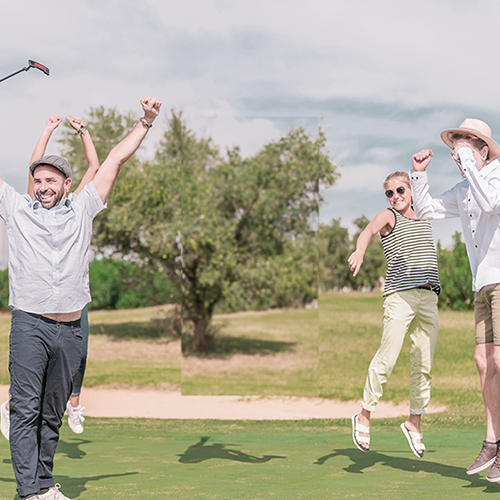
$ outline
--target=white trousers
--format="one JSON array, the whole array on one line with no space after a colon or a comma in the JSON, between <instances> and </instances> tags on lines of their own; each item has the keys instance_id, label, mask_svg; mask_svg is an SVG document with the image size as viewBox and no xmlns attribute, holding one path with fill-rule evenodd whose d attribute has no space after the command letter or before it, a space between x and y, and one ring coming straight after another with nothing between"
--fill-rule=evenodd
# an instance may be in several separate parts
<instances>
[{"instance_id":1,"label":"white trousers","mask_svg":"<svg viewBox=\"0 0 500 500\"><path fill-rule=\"evenodd\" d=\"M396 292L386 297L384 303L383 332L380 346L369 366L361 407L369 411L374 411L390 376L400 353L407 332L410 336L411 343L410 352L411 367L410 390L410 414L426 414L431 392L431 372L433 357L438 335L438 324L437 295L430 290L415 288L406 291Z\"/></svg>"}]
</instances>

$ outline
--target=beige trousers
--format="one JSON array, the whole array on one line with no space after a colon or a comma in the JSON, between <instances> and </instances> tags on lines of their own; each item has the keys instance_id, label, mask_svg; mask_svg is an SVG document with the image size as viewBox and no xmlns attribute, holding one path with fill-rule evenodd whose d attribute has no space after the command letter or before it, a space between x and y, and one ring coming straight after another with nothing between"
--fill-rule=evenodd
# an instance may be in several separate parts
<instances>
[{"instance_id":1,"label":"beige trousers","mask_svg":"<svg viewBox=\"0 0 500 500\"><path fill-rule=\"evenodd\" d=\"M406 333L410 335L411 344L410 351L411 368L410 389L410 414L426 414L431 392L431 377L430 373L438 334L438 326L437 295L430 290L415 288L406 291L396 292L386 297L384 303L383 332L380 346L369 367L361 407L369 411L374 411L390 376L401 350Z\"/></svg>"}]
</instances>

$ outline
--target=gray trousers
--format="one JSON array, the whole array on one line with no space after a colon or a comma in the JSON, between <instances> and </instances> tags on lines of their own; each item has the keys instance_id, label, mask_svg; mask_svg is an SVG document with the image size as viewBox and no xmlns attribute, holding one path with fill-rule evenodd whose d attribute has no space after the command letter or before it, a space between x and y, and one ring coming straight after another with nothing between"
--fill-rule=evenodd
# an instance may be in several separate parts
<instances>
[{"instance_id":1,"label":"gray trousers","mask_svg":"<svg viewBox=\"0 0 500 500\"><path fill-rule=\"evenodd\" d=\"M10 401L10 445L12 462L18 486L17 490L20 497L38 493L40 489L49 488L54 485L52 473L54 457L59 437L59 431L66 406L81 359L82 340L80 320L69 322L59 322L37 315L13 309L10 336L10 348L9 363L11 400Z\"/></svg>"}]
</instances>

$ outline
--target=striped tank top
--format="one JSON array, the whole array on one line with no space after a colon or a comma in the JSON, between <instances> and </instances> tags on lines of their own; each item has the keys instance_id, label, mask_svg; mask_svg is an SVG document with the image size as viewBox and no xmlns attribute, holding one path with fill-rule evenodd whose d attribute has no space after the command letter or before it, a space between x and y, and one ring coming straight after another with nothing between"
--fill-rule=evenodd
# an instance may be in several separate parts
<instances>
[{"instance_id":1,"label":"striped tank top","mask_svg":"<svg viewBox=\"0 0 500 500\"><path fill-rule=\"evenodd\" d=\"M440 287L438 272L437 258L430 221L408 219L394 209L390 208L396 218L395 224L391 232L385 236L381 236L381 240L388 266L384 290L384 296L400 291L407 290L430 284L434 286L434 291L439 295Z\"/></svg>"}]
</instances>

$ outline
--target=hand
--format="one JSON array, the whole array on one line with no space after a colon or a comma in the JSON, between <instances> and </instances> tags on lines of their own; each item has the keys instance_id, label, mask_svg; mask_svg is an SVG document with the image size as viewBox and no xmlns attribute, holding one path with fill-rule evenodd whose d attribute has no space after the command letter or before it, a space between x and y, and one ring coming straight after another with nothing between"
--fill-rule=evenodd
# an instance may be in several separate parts
<instances>
[{"instance_id":1,"label":"hand","mask_svg":"<svg viewBox=\"0 0 500 500\"><path fill-rule=\"evenodd\" d=\"M467 141L463 139L459 139L458 141L453 144L453 153L458 156L458 152L460 148L466 147L470 148L474 151L478 150L471 144Z\"/></svg>"},{"instance_id":2,"label":"hand","mask_svg":"<svg viewBox=\"0 0 500 500\"><path fill-rule=\"evenodd\" d=\"M51 116L47 118L45 127L51 132L55 130L60 124L62 121L63 117L61 116Z\"/></svg>"},{"instance_id":3,"label":"hand","mask_svg":"<svg viewBox=\"0 0 500 500\"><path fill-rule=\"evenodd\" d=\"M144 113L144 118L148 124L152 124L159 114L160 108L162 103L158 99L151 97L147 97L140 100Z\"/></svg>"},{"instance_id":4,"label":"hand","mask_svg":"<svg viewBox=\"0 0 500 500\"><path fill-rule=\"evenodd\" d=\"M348 260L349 265L354 277L358 274L360 268L363 262L364 252L358 249L352 253Z\"/></svg>"},{"instance_id":5,"label":"hand","mask_svg":"<svg viewBox=\"0 0 500 500\"><path fill-rule=\"evenodd\" d=\"M433 152L428 149L427 150L423 150L416 154L412 156L412 163L414 171L421 172L425 171L427 167L431 161L433 156Z\"/></svg>"},{"instance_id":6,"label":"hand","mask_svg":"<svg viewBox=\"0 0 500 500\"><path fill-rule=\"evenodd\" d=\"M79 130L82 126L85 126L85 123L80 118L76 117L68 117L67 119L70 124L75 130Z\"/></svg>"}]
</instances>

